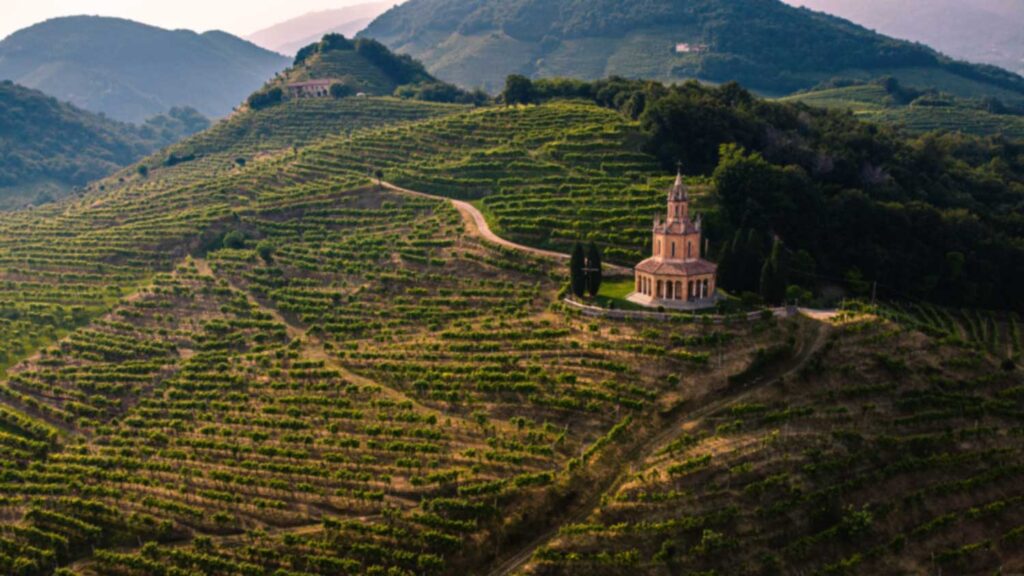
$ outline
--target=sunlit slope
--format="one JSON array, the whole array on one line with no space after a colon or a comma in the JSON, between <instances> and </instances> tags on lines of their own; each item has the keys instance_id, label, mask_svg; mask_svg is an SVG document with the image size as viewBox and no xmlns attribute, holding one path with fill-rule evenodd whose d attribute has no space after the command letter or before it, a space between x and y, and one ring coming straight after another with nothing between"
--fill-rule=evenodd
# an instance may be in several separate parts
<instances>
[{"instance_id":1,"label":"sunlit slope","mask_svg":"<svg viewBox=\"0 0 1024 576\"><path fill-rule=\"evenodd\" d=\"M563 527L558 538L538 552L526 574L679 574L902 574L934 571L973 575L1020 569L1024 563L1019 548L1024 531L1024 497L1018 484L1024 469L1020 447L1020 376L1002 371L986 353L959 346L944 346L904 327L868 318L841 325L802 369L768 386L693 416L677 440L663 444L585 519Z\"/></svg>"},{"instance_id":2,"label":"sunlit slope","mask_svg":"<svg viewBox=\"0 0 1024 576\"><path fill-rule=\"evenodd\" d=\"M741 368L777 327L726 329L733 344L726 364L708 366L708 342L699 338L669 341L668 331L697 335L698 326L593 325L548 312L560 286L561 268L489 247L468 236L456 211L439 201L375 191L363 173L306 164L307 152L287 152L204 179L191 174L200 158L154 169L144 180L102 184L75 204L9 218L3 230L12 284L28 270L64 291L48 293L57 308L92 284L108 288L67 339L12 367L0 389L5 403L3 515L12 520L0 534L0 567L34 575L74 561L77 574L155 574L197 569L218 573L339 573L438 574L480 565L493 550L482 542L545 521L528 502L556 502L585 486L592 471L580 463L602 461L601 439L634 416L646 423L679 400L681 379ZM495 530L510 511L524 515L516 525Z\"/></svg>"},{"instance_id":3,"label":"sunlit slope","mask_svg":"<svg viewBox=\"0 0 1024 576\"><path fill-rule=\"evenodd\" d=\"M855 86L817 90L799 94L782 99L788 102L802 102L814 107L852 110L859 118L869 121L891 124L903 127L913 133L936 131L951 132L961 132L978 135L1002 135L1012 138L1024 138L1024 117L1010 113L996 114L984 109L981 103L964 101L949 97L943 99L937 98L931 102L913 102L909 104L901 104L894 101L882 86L875 83Z\"/></svg>"},{"instance_id":4,"label":"sunlit slope","mask_svg":"<svg viewBox=\"0 0 1024 576\"><path fill-rule=\"evenodd\" d=\"M252 201L254 178L276 169L262 166L268 160L294 153L294 149L330 134L344 134L363 128L453 112L455 107L406 101L353 99L344 101L302 101L259 112L240 114L179 145L143 161L145 173L134 167L89 186L79 198L29 211L0 215L0 326L0 367L9 365L91 317L156 271L167 270L178 258L217 240L232 212ZM268 187L305 179L305 174L280 174Z\"/></svg>"}]
</instances>

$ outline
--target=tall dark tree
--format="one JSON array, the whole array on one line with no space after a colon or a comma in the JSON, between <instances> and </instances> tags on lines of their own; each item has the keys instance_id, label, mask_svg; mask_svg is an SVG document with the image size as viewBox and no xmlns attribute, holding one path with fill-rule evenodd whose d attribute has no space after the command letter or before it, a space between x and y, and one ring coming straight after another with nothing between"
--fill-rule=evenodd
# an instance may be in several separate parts
<instances>
[{"instance_id":1,"label":"tall dark tree","mask_svg":"<svg viewBox=\"0 0 1024 576\"><path fill-rule=\"evenodd\" d=\"M583 297L586 292L587 284L586 271L585 273L586 263L586 258L583 246L578 243L575 246L570 259L570 278L572 293L578 297Z\"/></svg>"},{"instance_id":2,"label":"tall dark tree","mask_svg":"<svg viewBox=\"0 0 1024 576\"><path fill-rule=\"evenodd\" d=\"M765 301L772 304L782 303L785 298L788 281L788 275L787 256L782 242L777 236L774 241L770 257L766 259L762 267L760 279L760 292Z\"/></svg>"},{"instance_id":3,"label":"tall dark tree","mask_svg":"<svg viewBox=\"0 0 1024 576\"><path fill-rule=\"evenodd\" d=\"M532 103L536 101L536 92L532 81L527 77L520 75L509 75L506 81L506 86L502 96L504 101L507 105L524 104Z\"/></svg>"},{"instance_id":4,"label":"tall dark tree","mask_svg":"<svg viewBox=\"0 0 1024 576\"><path fill-rule=\"evenodd\" d=\"M600 250L596 244L591 242L589 247L586 264L586 283L588 293L593 297L598 294L603 280L602 261Z\"/></svg>"}]
</instances>

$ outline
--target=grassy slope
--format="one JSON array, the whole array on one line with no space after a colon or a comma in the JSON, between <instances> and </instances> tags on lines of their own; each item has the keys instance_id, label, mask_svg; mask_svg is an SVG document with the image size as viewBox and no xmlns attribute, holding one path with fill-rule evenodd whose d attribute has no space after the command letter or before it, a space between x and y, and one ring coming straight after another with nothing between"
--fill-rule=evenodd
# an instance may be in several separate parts
<instances>
[{"instance_id":1,"label":"grassy slope","mask_svg":"<svg viewBox=\"0 0 1024 576\"><path fill-rule=\"evenodd\" d=\"M1020 542L1024 520L1024 494L1020 493L1019 379L999 371L985 355L958 347L950 348L881 320L863 319L840 327L799 376L744 396L685 423L686 434L653 455L583 522L563 528L560 538L537 554L528 574L679 573L754 574L777 573L870 574L924 573L939 567L962 575L1021 569Z\"/></svg>"},{"instance_id":2,"label":"grassy slope","mask_svg":"<svg viewBox=\"0 0 1024 576\"><path fill-rule=\"evenodd\" d=\"M901 125L913 132L942 131L959 131L980 135L1002 134L1014 138L1024 138L1024 117L1011 115L999 115L961 105L941 107L887 104L888 95L882 87L874 85L863 85L815 91L787 97L783 101L799 101L815 107L853 110L855 114L866 120Z\"/></svg>"}]
</instances>

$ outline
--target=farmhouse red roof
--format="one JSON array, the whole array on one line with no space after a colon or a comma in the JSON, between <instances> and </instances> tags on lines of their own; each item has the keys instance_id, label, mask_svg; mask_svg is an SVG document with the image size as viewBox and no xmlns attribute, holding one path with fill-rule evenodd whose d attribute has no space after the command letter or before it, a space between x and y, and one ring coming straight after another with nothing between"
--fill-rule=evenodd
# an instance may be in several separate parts
<instances>
[{"instance_id":1,"label":"farmhouse red roof","mask_svg":"<svg viewBox=\"0 0 1024 576\"><path fill-rule=\"evenodd\" d=\"M311 80L302 82L292 83L287 86L291 87L298 88L314 86L328 86L335 81L331 79L315 79Z\"/></svg>"}]
</instances>

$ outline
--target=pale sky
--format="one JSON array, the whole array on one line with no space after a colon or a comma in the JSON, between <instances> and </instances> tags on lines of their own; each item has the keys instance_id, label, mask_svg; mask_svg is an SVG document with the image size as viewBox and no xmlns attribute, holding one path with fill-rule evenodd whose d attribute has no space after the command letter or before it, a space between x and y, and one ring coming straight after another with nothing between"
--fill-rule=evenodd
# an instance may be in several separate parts
<instances>
[{"instance_id":1,"label":"pale sky","mask_svg":"<svg viewBox=\"0 0 1024 576\"><path fill-rule=\"evenodd\" d=\"M348 5L364 3L369 0L110 0L0 0L0 39L17 30L53 17L84 14L121 17L168 29L186 28L200 32L217 29L244 36L266 27L311 11L338 8Z\"/></svg>"}]
</instances>

